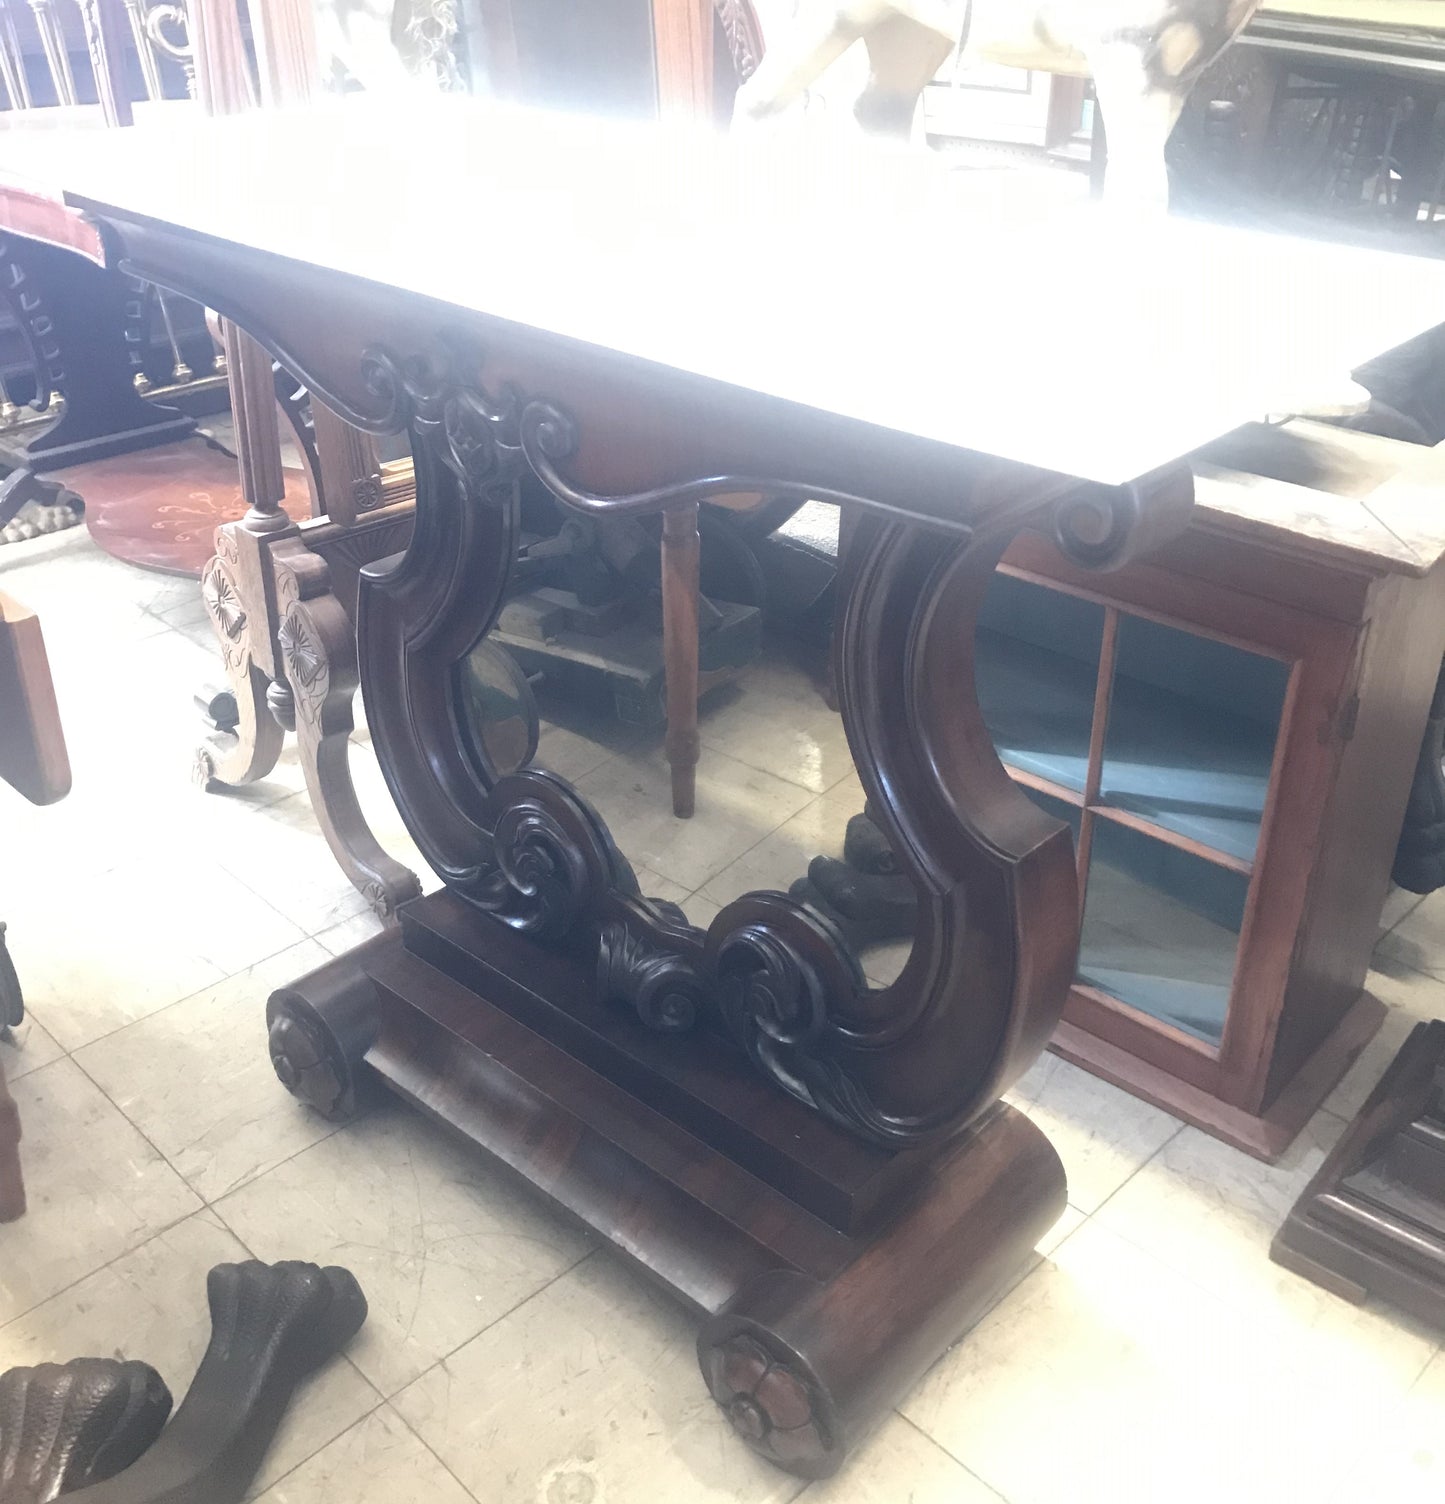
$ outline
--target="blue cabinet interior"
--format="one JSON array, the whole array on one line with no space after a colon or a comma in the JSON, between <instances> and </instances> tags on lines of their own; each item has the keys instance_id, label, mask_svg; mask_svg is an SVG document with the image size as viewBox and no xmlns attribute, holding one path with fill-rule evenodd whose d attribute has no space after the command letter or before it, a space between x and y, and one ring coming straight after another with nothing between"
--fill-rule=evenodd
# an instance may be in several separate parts
<instances>
[{"instance_id":1,"label":"blue cabinet interior","mask_svg":"<svg viewBox=\"0 0 1445 1504\"><path fill-rule=\"evenodd\" d=\"M1261 823L1289 679L1289 664L1120 611L1097 786L1092 803L1078 980L1216 1047L1222 1038ZM1056 787L1058 796L1025 787L1031 797L1080 836L1106 611L1095 604L1000 572L986 600L975 645L975 672L984 719L1005 765ZM1135 817L1126 823L1110 816L1112 810Z\"/></svg>"}]
</instances>

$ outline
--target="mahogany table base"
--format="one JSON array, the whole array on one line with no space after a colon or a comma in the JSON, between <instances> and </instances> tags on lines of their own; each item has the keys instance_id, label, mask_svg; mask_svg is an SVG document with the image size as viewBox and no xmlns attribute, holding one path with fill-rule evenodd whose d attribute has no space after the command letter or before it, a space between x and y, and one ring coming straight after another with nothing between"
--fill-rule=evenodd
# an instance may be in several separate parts
<instances>
[{"instance_id":1,"label":"mahogany table base","mask_svg":"<svg viewBox=\"0 0 1445 1504\"><path fill-rule=\"evenodd\" d=\"M347 1115L378 1082L450 1126L603 1237L702 1318L697 1350L705 1382L740 1437L759 1454L801 1477L825 1477L995 1299L1064 1207L1065 1175L1054 1148L1022 1114L1000 1102L963 1136L933 1151L872 1149L761 1082L743 1055L715 1035L665 1039L636 1030L620 1008L579 1016L574 1000L591 986L586 963L551 954L443 891L404 906L400 925L272 994L268 1008L273 1063L289 1090L329 1116Z\"/></svg>"}]
</instances>

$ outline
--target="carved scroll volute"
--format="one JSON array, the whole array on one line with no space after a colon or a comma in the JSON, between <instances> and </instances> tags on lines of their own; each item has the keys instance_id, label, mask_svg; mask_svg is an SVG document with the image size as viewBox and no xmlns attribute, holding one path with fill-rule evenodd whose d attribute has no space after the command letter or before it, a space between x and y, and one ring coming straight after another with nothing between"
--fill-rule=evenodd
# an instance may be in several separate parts
<instances>
[{"instance_id":1,"label":"carved scroll volute","mask_svg":"<svg viewBox=\"0 0 1445 1504\"><path fill-rule=\"evenodd\" d=\"M985 1110L1037 1056L1057 1022L1070 984L1077 947L1075 871L1068 831L1018 792L1000 764L976 702L973 667L973 626L1005 540L942 551L937 535L871 519L863 522L850 549L853 578L837 639L841 709L861 778L883 819L895 851L919 891L918 917L911 957L895 983L840 1012L833 1053L883 1118L918 1129L930 1121L963 1125Z\"/></svg>"},{"instance_id":2,"label":"carved scroll volute","mask_svg":"<svg viewBox=\"0 0 1445 1504\"><path fill-rule=\"evenodd\" d=\"M1011 528L1001 528L948 549L941 534L872 516L862 520L849 548L844 610L834 641L841 708L860 777L920 895L911 959L891 988L858 992L834 1008L834 1025L818 1048L830 1071L849 1084L847 1102L865 1105L871 1136L909 1140L972 1121L1009 1088L1042 1050L1058 1021L1072 979L1078 943L1076 877L1068 831L1019 792L997 757L975 696L973 645L978 612ZM1192 480L1186 467L1174 467L1127 487L1078 487L1031 520L1036 527L1052 520L1056 543L1079 563L1112 568L1184 526L1192 501Z\"/></svg>"},{"instance_id":3,"label":"carved scroll volute","mask_svg":"<svg viewBox=\"0 0 1445 1504\"><path fill-rule=\"evenodd\" d=\"M367 386L395 423L410 432L419 502L411 544L399 560L381 561L361 574L358 640L364 693L378 708L372 734L389 786L414 839L434 869L466 896L492 891L494 805L487 799L497 773L460 732L454 684L457 665L493 625L518 543L516 477L520 459L506 411L489 407L472 385L480 362L472 353L437 347L402 364L382 351L367 352Z\"/></svg>"},{"instance_id":4,"label":"carved scroll volute","mask_svg":"<svg viewBox=\"0 0 1445 1504\"><path fill-rule=\"evenodd\" d=\"M474 880L458 887L475 905L524 933L553 942L592 934L591 916L606 893L636 893L635 880L596 813L564 780L542 770L527 769L499 778L490 795L486 817L491 830L488 856Z\"/></svg>"}]
</instances>

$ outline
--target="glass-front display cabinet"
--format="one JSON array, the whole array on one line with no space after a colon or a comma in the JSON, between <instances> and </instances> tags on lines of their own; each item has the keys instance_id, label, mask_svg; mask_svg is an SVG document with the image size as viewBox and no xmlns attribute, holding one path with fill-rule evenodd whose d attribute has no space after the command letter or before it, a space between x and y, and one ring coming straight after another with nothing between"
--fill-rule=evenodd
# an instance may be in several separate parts
<instances>
[{"instance_id":1,"label":"glass-front display cabinet","mask_svg":"<svg viewBox=\"0 0 1445 1504\"><path fill-rule=\"evenodd\" d=\"M1195 522L1162 553L1113 575L1088 575L1069 566L1045 539L1022 539L1005 557L982 610L973 660L980 705L999 756L1019 787L1073 830L1082 930L1074 985L1055 1049L1259 1156L1280 1154L1379 1024L1381 1004L1362 990L1442 640L1441 538L1422 501L1445 481L1445 464L1430 450L1310 424L1245 431L1201 458Z\"/></svg>"}]
</instances>

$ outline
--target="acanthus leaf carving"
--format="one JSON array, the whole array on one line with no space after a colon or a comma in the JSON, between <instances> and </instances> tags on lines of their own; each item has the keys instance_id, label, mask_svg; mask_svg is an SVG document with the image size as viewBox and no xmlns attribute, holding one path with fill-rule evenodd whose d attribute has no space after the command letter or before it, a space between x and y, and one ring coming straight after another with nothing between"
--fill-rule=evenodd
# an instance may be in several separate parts
<instances>
[{"instance_id":1,"label":"acanthus leaf carving","mask_svg":"<svg viewBox=\"0 0 1445 1504\"><path fill-rule=\"evenodd\" d=\"M622 1001L632 1007L644 1026L658 1033L681 1034L692 1031L708 1007L708 991L692 962L676 952L648 943L621 921L603 924L599 938L597 977L600 1002Z\"/></svg>"},{"instance_id":2,"label":"acanthus leaf carving","mask_svg":"<svg viewBox=\"0 0 1445 1504\"><path fill-rule=\"evenodd\" d=\"M519 931L548 941L566 937L613 874L611 858L615 858L597 816L561 779L532 769L500 778L490 798L495 814L491 833L489 858L464 877L463 886L471 902Z\"/></svg>"}]
</instances>

